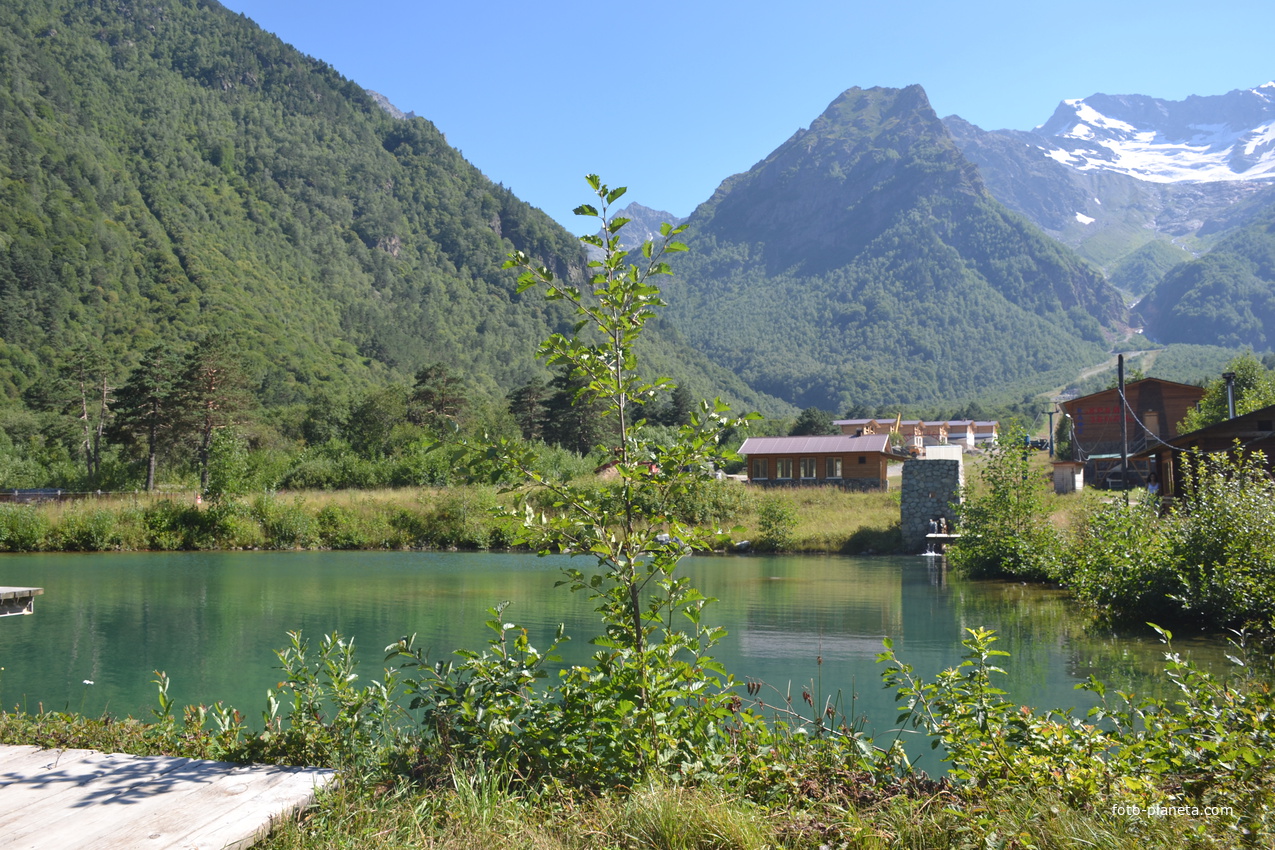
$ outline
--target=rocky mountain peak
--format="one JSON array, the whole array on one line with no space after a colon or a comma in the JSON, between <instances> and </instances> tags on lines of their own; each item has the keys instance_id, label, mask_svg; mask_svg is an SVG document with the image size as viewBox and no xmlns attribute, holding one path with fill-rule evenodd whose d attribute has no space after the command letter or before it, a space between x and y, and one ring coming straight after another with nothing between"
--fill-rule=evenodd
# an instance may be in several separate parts
<instances>
[{"instance_id":1,"label":"rocky mountain peak","mask_svg":"<svg viewBox=\"0 0 1275 850\"><path fill-rule=\"evenodd\" d=\"M1033 132L1047 139L1046 154L1064 165L1083 171L1110 171L1157 183L1275 180L1275 83L1214 96L1191 96L1178 102L1140 95L1096 95L1062 102L1048 121Z\"/></svg>"}]
</instances>

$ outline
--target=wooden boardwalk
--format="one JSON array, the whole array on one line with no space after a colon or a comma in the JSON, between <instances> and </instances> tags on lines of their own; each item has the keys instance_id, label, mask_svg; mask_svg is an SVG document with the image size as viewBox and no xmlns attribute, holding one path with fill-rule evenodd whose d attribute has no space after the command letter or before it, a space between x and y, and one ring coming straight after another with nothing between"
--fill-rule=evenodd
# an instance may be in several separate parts
<instances>
[{"instance_id":1,"label":"wooden boardwalk","mask_svg":"<svg viewBox=\"0 0 1275 850\"><path fill-rule=\"evenodd\" d=\"M114 850L118 848L177 848L201 850L248 847L267 834L273 823L312 801L316 789L332 781L333 770L243 765L169 757L138 757L80 749L56 750L0 745L0 847Z\"/></svg>"}]
</instances>

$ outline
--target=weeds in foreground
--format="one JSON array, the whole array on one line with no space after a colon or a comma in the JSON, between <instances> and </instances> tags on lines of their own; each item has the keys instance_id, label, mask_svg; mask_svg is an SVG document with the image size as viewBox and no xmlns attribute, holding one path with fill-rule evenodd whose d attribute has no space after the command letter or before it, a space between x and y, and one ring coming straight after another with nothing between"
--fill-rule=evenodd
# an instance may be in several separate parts
<instances>
[{"instance_id":1,"label":"weeds in foreground","mask_svg":"<svg viewBox=\"0 0 1275 850\"><path fill-rule=\"evenodd\" d=\"M299 821L281 826L269 847L836 847L1073 847L1259 847L1275 830L1275 695L1266 681L1244 671L1228 681L1202 672L1167 648L1164 672L1178 690L1173 700L1140 699L1087 682L1104 702L1081 719L1064 710L1039 712L1014 703L995 683L1002 654L991 631L972 629L962 664L924 682L886 646L883 679L899 695L902 728L915 728L945 750L950 774L938 780L913 772L897 747L879 747L813 721L826 714L814 699L796 698L767 724L742 722L751 710L740 698L735 721L719 724L715 739L700 747L701 769L689 774L680 763L667 763L638 783L582 771L571 755L534 764L520 752L537 741L536 726L562 716L562 691L528 689L511 692L498 683L520 680L519 663L534 665L514 629L505 650L460 656L483 670L505 672L411 709L399 698L443 684L414 667L389 668L374 682L359 680L353 644L335 635L324 638L315 651L295 633L278 653L284 682L269 698L261 731L249 731L243 714L221 705L179 708L168 695L168 676L158 673L154 722L60 713L0 714L0 741L55 747L87 747L135 753L338 767L344 780ZM503 750L492 745L524 730L529 738ZM468 738L439 737L440 725L467 730Z\"/></svg>"}]
</instances>

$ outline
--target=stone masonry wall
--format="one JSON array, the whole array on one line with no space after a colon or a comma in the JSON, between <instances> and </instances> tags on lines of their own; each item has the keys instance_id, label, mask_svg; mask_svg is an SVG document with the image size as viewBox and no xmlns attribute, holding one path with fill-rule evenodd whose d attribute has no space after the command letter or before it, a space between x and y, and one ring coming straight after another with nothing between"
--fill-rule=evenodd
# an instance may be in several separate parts
<instances>
[{"instance_id":1,"label":"stone masonry wall","mask_svg":"<svg viewBox=\"0 0 1275 850\"><path fill-rule=\"evenodd\" d=\"M909 460L903 464L901 488L901 529L904 552L924 552L929 519L947 516L950 532L955 513L952 504L959 504L963 472L961 460Z\"/></svg>"}]
</instances>

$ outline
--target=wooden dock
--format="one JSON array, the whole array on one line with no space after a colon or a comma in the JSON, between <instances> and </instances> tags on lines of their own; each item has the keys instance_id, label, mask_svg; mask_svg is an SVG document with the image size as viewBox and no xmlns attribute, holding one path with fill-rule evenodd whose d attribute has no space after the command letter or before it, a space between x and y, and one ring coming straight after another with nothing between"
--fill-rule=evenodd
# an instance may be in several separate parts
<instances>
[{"instance_id":1,"label":"wooden dock","mask_svg":"<svg viewBox=\"0 0 1275 850\"><path fill-rule=\"evenodd\" d=\"M254 766L168 757L139 757L80 749L52 750L29 746L0 746L0 847L117 850L137 848L208 850L249 847L268 833L273 824L311 802L316 791L333 780L334 770Z\"/></svg>"},{"instance_id":2,"label":"wooden dock","mask_svg":"<svg viewBox=\"0 0 1275 850\"><path fill-rule=\"evenodd\" d=\"M34 610L34 597L44 593L43 588L16 587L0 586L0 616L25 615L32 614Z\"/></svg>"}]
</instances>

